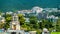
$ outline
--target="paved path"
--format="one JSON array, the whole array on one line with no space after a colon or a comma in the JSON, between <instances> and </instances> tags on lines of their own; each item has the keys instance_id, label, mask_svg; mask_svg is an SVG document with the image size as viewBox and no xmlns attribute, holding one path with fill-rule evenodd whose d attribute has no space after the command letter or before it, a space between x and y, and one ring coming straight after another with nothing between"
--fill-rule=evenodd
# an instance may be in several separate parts
<instances>
[{"instance_id":1,"label":"paved path","mask_svg":"<svg viewBox=\"0 0 60 34\"><path fill-rule=\"evenodd\" d=\"M9 34L11 33L4 32L0 32L0 34Z\"/></svg>"}]
</instances>

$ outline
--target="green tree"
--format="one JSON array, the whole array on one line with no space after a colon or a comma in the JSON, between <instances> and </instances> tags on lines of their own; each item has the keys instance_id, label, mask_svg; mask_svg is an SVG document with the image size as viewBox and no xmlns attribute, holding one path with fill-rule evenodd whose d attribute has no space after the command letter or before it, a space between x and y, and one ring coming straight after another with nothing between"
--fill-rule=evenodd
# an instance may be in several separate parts
<instances>
[{"instance_id":1,"label":"green tree","mask_svg":"<svg viewBox=\"0 0 60 34\"><path fill-rule=\"evenodd\" d=\"M12 18L11 14L6 14L5 16L6 22L11 22Z\"/></svg>"},{"instance_id":2,"label":"green tree","mask_svg":"<svg viewBox=\"0 0 60 34\"><path fill-rule=\"evenodd\" d=\"M47 28L48 30L52 28L53 28L53 22L48 21L50 20L44 19L42 21L42 26L40 27Z\"/></svg>"},{"instance_id":3,"label":"green tree","mask_svg":"<svg viewBox=\"0 0 60 34\"><path fill-rule=\"evenodd\" d=\"M39 22L39 29L43 29L43 25L44 26L42 22Z\"/></svg>"},{"instance_id":4,"label":"green tree","mask_svg":"<svg viewBox=\"0 0 60 34\"><path fill-rule=\"evenodd\" d=\"M1 30L4 26L4 23L0 22L0 28Z\"/></svg>"},{"instance_id":5,"label":"green tree","mask_svg":"<svg viewBox=\"0 0 60 34\"><path fill-rule=\"evenodd\" d=\"M31 16L30 19L30 24L31 26L29 27L37 29L39 28L39 25L37 21L37 17L35 16Z\"/></svg>"},{"instance_id":6,"label":"green tree","mask_svg":"<svg viewBox=\"0 0 60 34\"><path fill-rule=\"evenodd\" d=\"M25 18L23 14L18 14L18 18L19 18L20 25L23 25L25 21Z\"/></svg>"},{"instance_id":7,"label":"green tree","mask_svg":"<svg viewBox=\"0 0 60 34\"><path fill-rule=\"evenodd\" d=\"M56 27L57 32L60 32L60 17L57 22Z\"/></svg>"},{"instance_id":8,"label":"green tree","mask_svg":"<svg viewBox=\"0 0 60 34\"><path fill-rule=\"evenodd\" d=\"M9 28L10 25L9 25L12 19L12 18L11 14L6 14L5 17L6 21L4 29L5 27L6 29Z\"/></svg>"},{"instance_id":9,"label":"green tree","mask_svg":"<svg viewBox=\"0 0 60 34\"><path fill-rule=\"evenodd\" d=\"M37 19L36 16L31 16L30 19L30 24L36 24L37 23Z\"/></svg>"}]
</instances>

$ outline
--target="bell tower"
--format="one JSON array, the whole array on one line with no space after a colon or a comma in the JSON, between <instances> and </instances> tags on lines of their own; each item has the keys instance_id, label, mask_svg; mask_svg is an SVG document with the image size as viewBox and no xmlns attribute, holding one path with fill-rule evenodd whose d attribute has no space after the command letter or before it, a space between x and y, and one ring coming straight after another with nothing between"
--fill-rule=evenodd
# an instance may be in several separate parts
<instances>
[{"instance_id":1,"label":"bell tower","mask_svg":"<svg viewBox=\"0 0 60 34\"><path fill-rule=\"evenodd\" d=\"M20 30L20 24L18 20L18 17L16 13L14 13L12 17L12 20L10 24L10 28L13 30Z\"/></svg>"}]
</instances>

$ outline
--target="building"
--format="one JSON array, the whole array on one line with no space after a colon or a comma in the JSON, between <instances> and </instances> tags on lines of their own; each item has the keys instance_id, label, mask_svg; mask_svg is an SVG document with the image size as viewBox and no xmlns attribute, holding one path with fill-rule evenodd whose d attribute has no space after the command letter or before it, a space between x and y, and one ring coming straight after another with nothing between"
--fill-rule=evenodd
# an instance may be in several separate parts
<instances>
[{"instance_id":1,"label":"building","mask_svg":"<svg viewBox=\"0 0 60 34\"><path fill-rule=\"evenodd\" d=\"M56 8L44 8L43 10L50 12L57 12L59 10Z\"/></svg>"},{"instance_id":2,"label":"building","mask_svg":"<svg viewBox=\"0 0 60 34\"><path fill-rule=\"evenodd\" d=\"M0 23L5 23L5 18L0 15Z\"/></svg>"},{"instance_id":3,"label":"building","mask_svg":"<svg viewBox=\"0 0 60 34\"><path fill-rule=\"evenodd\" d=\"M17 14L28 14L33 12L30 10L20 10L22 11L17 11Z\"/></svg>"},{"instance_id":4,"label":"building","mask_svg":"<svg viewBox=\"0 0 60 34\"><path fill-rule=\"evenodd\" d=\"M35 6L37 7L33 7L32 10L33 13L36 13L36 16L39 12L40 13L44 10L42 8Z\"/></svg>"},{"instance_id":5,"label":"building","mask_svg":"<svg viewBox=\"0 0 60 34\"><path fill-rule=\"evenodd\" d=\"M58 18L59 17L55 17L54 15L50 15L52 16L48 16L47 19L51 22L52 22L56 23Z\"/></svg>"},{"instance_id":6,"label":"building","mask_svg":"<svg viewBox=\"0 0 60 34\"><path fill-rule=\"evenodd\" d=\"M50 34L47 28L43 28L43 30L42 34Z\"/></svg>"},{"instance_id":7,"label":"building","mask_svg":"<svg viewBox=\"0 0 60 34\"><path fill-rule=\"evenodd\" d=\"M5 13L7 14L13 14L13 12L11 11L7 12Z\"/></svg>"},{"instance_id":8,"label":"building","mask_svg":"<svg viewBox=\"0 0 60 34\"><path fill-rule=\"evenodd\" d=\"M12 17L12 21L10 23L10 29L13 30L20 30L20 24L18 20L18 17L16 13L14 13Z\"/></svg>"},{"instance_id":9,"label":"building","mask_svg":"<svg viewBox=\"0 0 60 34\"><path fill-rule=\"evenodd\" d=\"M37 20L41 20L43 16L42 13L38 13L37 18L39 19Z\"/></svg>"},{"instance_id":10,"label":"building","mask_svg":"<svg viewBox=\"0 0 60 34\"><path fill-rule=\"evenodd\" d=\"M36 34L36 31L29 31L29 34Z\"/></svg>"},{"instance_id":11,"label":"building","mask_svg":"<svg viewBox=\"0 0 60 34\"><path fill-rule=\"evenodd\" d=\"M29 19L30 18L24 18L26 19L25 22L30 22Z\"/></svg>"},{"instance_id":12,"label":"building","mask_svg":"<svg viewBox=\"0 0 60 34\"><path fill-rule=\"evenodd\" d=\"M39 21L40 20L43 19L47 19L47 13L38 13L37 17Z\"/></svg>"}]
</instances>

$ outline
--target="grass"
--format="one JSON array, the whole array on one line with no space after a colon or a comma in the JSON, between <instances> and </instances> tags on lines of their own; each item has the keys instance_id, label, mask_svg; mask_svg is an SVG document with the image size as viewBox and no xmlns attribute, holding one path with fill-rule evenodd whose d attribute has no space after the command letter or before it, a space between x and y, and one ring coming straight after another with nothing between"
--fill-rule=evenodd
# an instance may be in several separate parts
<instances>
[{"instance_id":1,"label":"grass","mask_svg":"<svg viewBox=\"0 0 60 34\"><path fill-rule=\"evenodd\" d=\"M51 32L51 34L60 34L60 32Z\"/></svg>"}]
</instances>

